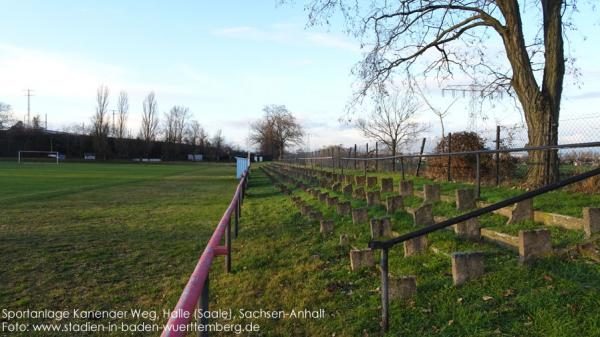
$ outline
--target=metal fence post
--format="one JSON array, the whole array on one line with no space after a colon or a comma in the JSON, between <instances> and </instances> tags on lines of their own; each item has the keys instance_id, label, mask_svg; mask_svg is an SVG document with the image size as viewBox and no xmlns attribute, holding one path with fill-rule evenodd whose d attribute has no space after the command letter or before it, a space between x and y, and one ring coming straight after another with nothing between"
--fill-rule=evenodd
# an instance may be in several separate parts
<instances>
[{"instance_id":1,"label":"metal fence post","mask_svg":"<svg viewBox=\"0 0 600 337\"><path fill-rule=\"evenodd\" d=\"M481 180L480 165L480 153L477 153L476 156L476 196L478 200L480 197Z\"/></svg>"},{"instance_id":2,"label":"metal fence post","mask_svg":"<svg viewBox=\"0 0 600 337\"><path fill-rule=\"evenodd\" d=\"M331 159L332 167L332 172L335 172L335 155L334 148L331 149L331 153L332 161Z\"/></svg>"},{"instance_id":3,"label":"metal fence post","mask_svg":"<svg viewBox=\"0 0 600 337\"><path fill-rule=\"evenodd\" d=\"M499 170L500 160L500 152L496 152L495 157L495 174L496 186L499 186L500 176ZM499 124L496 129L496 150L500 150L500 133L501 129Z\"/></svg>"},{"instance_id":4,"label":"metal fence post","mask_svg":"<svg viewBox=\"0 0 600 337\"><path fill-rule=\"evenodd\" d=\"M235 213L234 222L235 226L234 233L235 238L237 239L238 235L239 221L240 204L239 199L239 197L236 203Z\"/></svg>"},{"instance_id":5,"label":"metal fence post","mask_svg":"<svg viewBox=\"0 0 600 337\"><path fill-rule=\"evenodd\" d=\"M423 138L420 150L420 155L418 159L418 165L417 163L416 174L414 174L418 177L419 176L420 166L421 168L422 156L423 154L426 141L426 138Z\"/></svg>"},{"instance_id":6,"label":"metal fence post","mask_svg":"<svg viewBox=\"0 0 600 337\"><path fill-rule=\"evenodd\" d=\"M447 164L448 162L447 173L447 179L450 183L451 179L451 155L448 155ZM451 142L452 134L450 133L448 133L447 146L448 153L451 153Z\"/></svg>"},{"instance_id":7,"label":"metal fence post","mask_svg":"<svg viewBox=\"0 0 600 337\"><path fill-rule=\"evenodd\" d=\"M358 145L354 144L354 156L355 160L357 157L357 146ZM356 160L354 162L354 168L356 171L357 167L357 160Z\"/></svg>"},{"instance_id":8,"label":"metal fence post","mask_svg":"<svg viewBox=\"0 0 600 337\"><path fill-rule=\"evenodd\" d=\"M388 262L388 248L381 249L381 258L380 262L381 270L381 289L382 311L382 327L384 332L387 332L389 329L389 285Z\"/></svg>"},{"instance_id":9,"label":"metal fence post","mask_svg":"<svg viewBox=\"0 0 600 337\"><path fill-rule=\"evenodd\" d=\"M375 172L378 172L379 161L377 160L378 154L378 142L375 142L375 159L376 157L375 164Z\"/></svg>"},{"instance_id":10,"label":"metal fence post","mask_svg":"<svg viewBox=\"0 0 600 337\"><path fill-rule=\"evenodd\" d=\"M341 156L341 146L337 148L338 160L338 165L340 170L340 174L344 175L343 174L343 168Z\"/></svg>"},{"instance_id":11,"label":"metal fence post","mask_svg":"<svg viewBox=\"0 0 600 337\"><path fill-rule=\"evenodd\" d=\"M202 310L202 313L207 312L209 308L209 274L207 273L202 292L200 298L198 299L198 303L197 307ZM206 327L208 323L208 318L205 314L198 316L198 323L203 326ZM200 329L197 335L200 337L208 337L209 335L208 329Z\"/></svg>"},{"instance_id":12,"label":"metal fence post","mask_svg":"<svg viewBox=\"0 0 600 337\"><path fill-rule=\"evenodd\" d=\"M366 177L367 173L367 160L366 160L368 157L369 152L368 149L368 143L366 143L366 148L364 164L364 174Z\"/></svg>"},{"instance_id":13,"label":"metal fence post","mask_svg":"<svg viewBox=\"0 0 600 337\"><path fill-rule=\"evenodd\" d=\"M227 273L231 273L231 266L232 262L231 251L232 253L231 244L231 217L229 217L226 228L225 237L227 253L226 258L226 271Z\"/></svg>"},{"instance_id":14,"label":"metal fence post","mask_svg":"<svg viewBox=\"0 0 600 337\"><path fill-rule=\"evenodd\" d=\"M400 159L401 172L402 180L405 180L405 175L404 162L404 158L401 154Z\"/></svg>"}]
</instances>

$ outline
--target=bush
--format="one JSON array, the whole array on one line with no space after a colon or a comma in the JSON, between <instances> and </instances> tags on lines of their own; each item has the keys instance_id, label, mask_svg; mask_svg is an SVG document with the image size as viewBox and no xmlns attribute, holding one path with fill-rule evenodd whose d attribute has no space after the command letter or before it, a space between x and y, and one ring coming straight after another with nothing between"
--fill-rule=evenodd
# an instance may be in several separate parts
<instances>
[{"instance_id":1,"label":"bush","mask_svg":"<svg viewBox=\"0 0 600 337\"><path fill-rule=\"evenodd\" d=\"M572 192L589 193L600 193L600 176L595 176L584 180L578 183L571 185L568 190ZM576 174L584 172L588 170L576 170Z\"/></svg>"},{"instance_id":2,"label":"bush","mask_svg":"<svg viewBox=\"0 0 600 337\"><path fill-rule=\"evenodd\" d=\"M466 155L462 156L453 156L451 160L451 177L455 180L471 181L476 179L476 155ZM486 150L484 140L477 133L465 131L452 134L450 152L464 152L480 150ZM447 179L448 157L431 157L427 159L427 168L425 172L426 177L436 179ZM482 154L480 157L480 173L482 180L495 180L495 155L491 154ZM507 153L500 154L500 173L501 177L507 177L514 169L516 160ZM435 153L443 153L448 152L447 137L444 137L437 145L435 149Z\"/></svg>"}]
</instances>

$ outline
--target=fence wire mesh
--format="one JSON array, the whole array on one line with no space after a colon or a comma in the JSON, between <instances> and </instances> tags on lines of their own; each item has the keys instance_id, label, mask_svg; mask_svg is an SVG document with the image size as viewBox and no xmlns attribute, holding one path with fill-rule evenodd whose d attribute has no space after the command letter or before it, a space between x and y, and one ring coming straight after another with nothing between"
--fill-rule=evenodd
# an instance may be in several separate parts
<instances>
[{"instance_id":1,"label":"fence wire mesh","mask_svg":"<svg viewBox=\"0 0 600 337\"><path fill-rule=\"evenodd\" d=\"M343 170L356 170L365 172L386 171L402 171L408 174L416 174L419 168L421 175L433 177L434 162L445 170L448 166L445 159L421 158L417 157L375 160L377 158L394 156L393 152L382 143L366 142L361 144L327 146L315 151L296 153L287 157L288 160L299 160L314 167L326 167ZM501 154L497 160L494 154L482 156L481 168L478 170L484 181L493 181L496 175L495 166L498 161L498 175L503 175L503 180L513 182L524 177L527 170L527 151L517 153ZM597 142L600 138L600 117L593 115L564 118L559 121L558 145ZM502 125L473 131L481 138L485 149L495 149L499 140L501 150L528 147L528 131L526 125L520 124L512 125ZM594 166L600 165L600 149L596 147L583 147L558 150L561 176L568 176ZM436 148L444 138L430 135L428 137L412 140L398 147L396 155L419 154L430 154L448 151L442 145L443 151ZM453 180L474 181L476 173L474 169L475 156L466 156L458 170L454 168ZM371 160L349 160L343 158L366 158Z\"/></svg>"}]
</instances>

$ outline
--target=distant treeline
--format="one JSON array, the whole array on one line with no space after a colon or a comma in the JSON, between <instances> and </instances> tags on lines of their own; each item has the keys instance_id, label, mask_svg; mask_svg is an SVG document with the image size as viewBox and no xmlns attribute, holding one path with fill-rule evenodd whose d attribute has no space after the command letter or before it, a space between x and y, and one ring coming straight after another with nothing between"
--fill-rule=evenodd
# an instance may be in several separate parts
<instances>
[{"instance_id":1,"label":"distant treeline","mask_svg":"<svg viewBox=\"0 0 600 337\"><path fill-rule=\"evenodd\" d=\"M215 161L232 161L234 156L247 156L246 152L224 144L213 145L208 140L199 144L177 143L162 141L147 141L138 138L134 139L109 137L102 139L102 146L98 146L98 138L90 135L61 132L52 132L39 128L17 127L6 130L0 130L0 157L17 157L18 151L22 150L41 151L55 151L65 155L67 160L72 159L83 159L86 153L94 153L97 160L128 160L136 158L159 158L163 160L187 160L188 154L203 154L204 160Z\"/></svg>"}]
</instances>

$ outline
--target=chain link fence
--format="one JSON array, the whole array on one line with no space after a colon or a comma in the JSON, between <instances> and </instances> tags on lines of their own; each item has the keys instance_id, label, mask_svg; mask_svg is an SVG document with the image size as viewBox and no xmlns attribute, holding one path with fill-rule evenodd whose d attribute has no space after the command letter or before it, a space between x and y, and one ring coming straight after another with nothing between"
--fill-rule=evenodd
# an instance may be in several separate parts
<instances>
[{"instance_id":1,"label":"chain link fence","mask_svg":"<svg viewBox=\"0 0 600 337\"><path fill-rule=\"evenodd\" d=\"M448 151L445 146L438 146L444 139L440 136L429 136L421 139L414 139L401 146L395 154L384 144L371 142L349 146L337 145L324 147L318 150L288 155L287 160L302 161L306 164L315 167L328 167L343 170L358 170L366 172L395 171L416 175L432 176L428 163L433 159L417 156L408 156L418 154L426 155ZM525 177L527 170L527 151L523 151L492 155L482 159L489 168L481 173L485 182L502 181L514 183ZM521 123L513 125L499 125L495 127L474 131L484 144L482 150L509 149L528 147L528 138L527 127ZM559 145L597 142L600 138L600 117L595 115L579 116L559 120ZM568 176L586 169L600 165L600 148L593 146L585 146L558 149L561 176ZM476 177L473 169L466 169L464 174L455 174L452 180L467 181L474 181ZM462 154L462 158L467 158L467 164L475 161ZM406 154L407 157L395 158L387 158ZM347 158L360 158L369 160L351 160ZM493 166L499 166L498 170ZM496 178L500 174L502 178Z\"/></svg>"}]
</instances>

